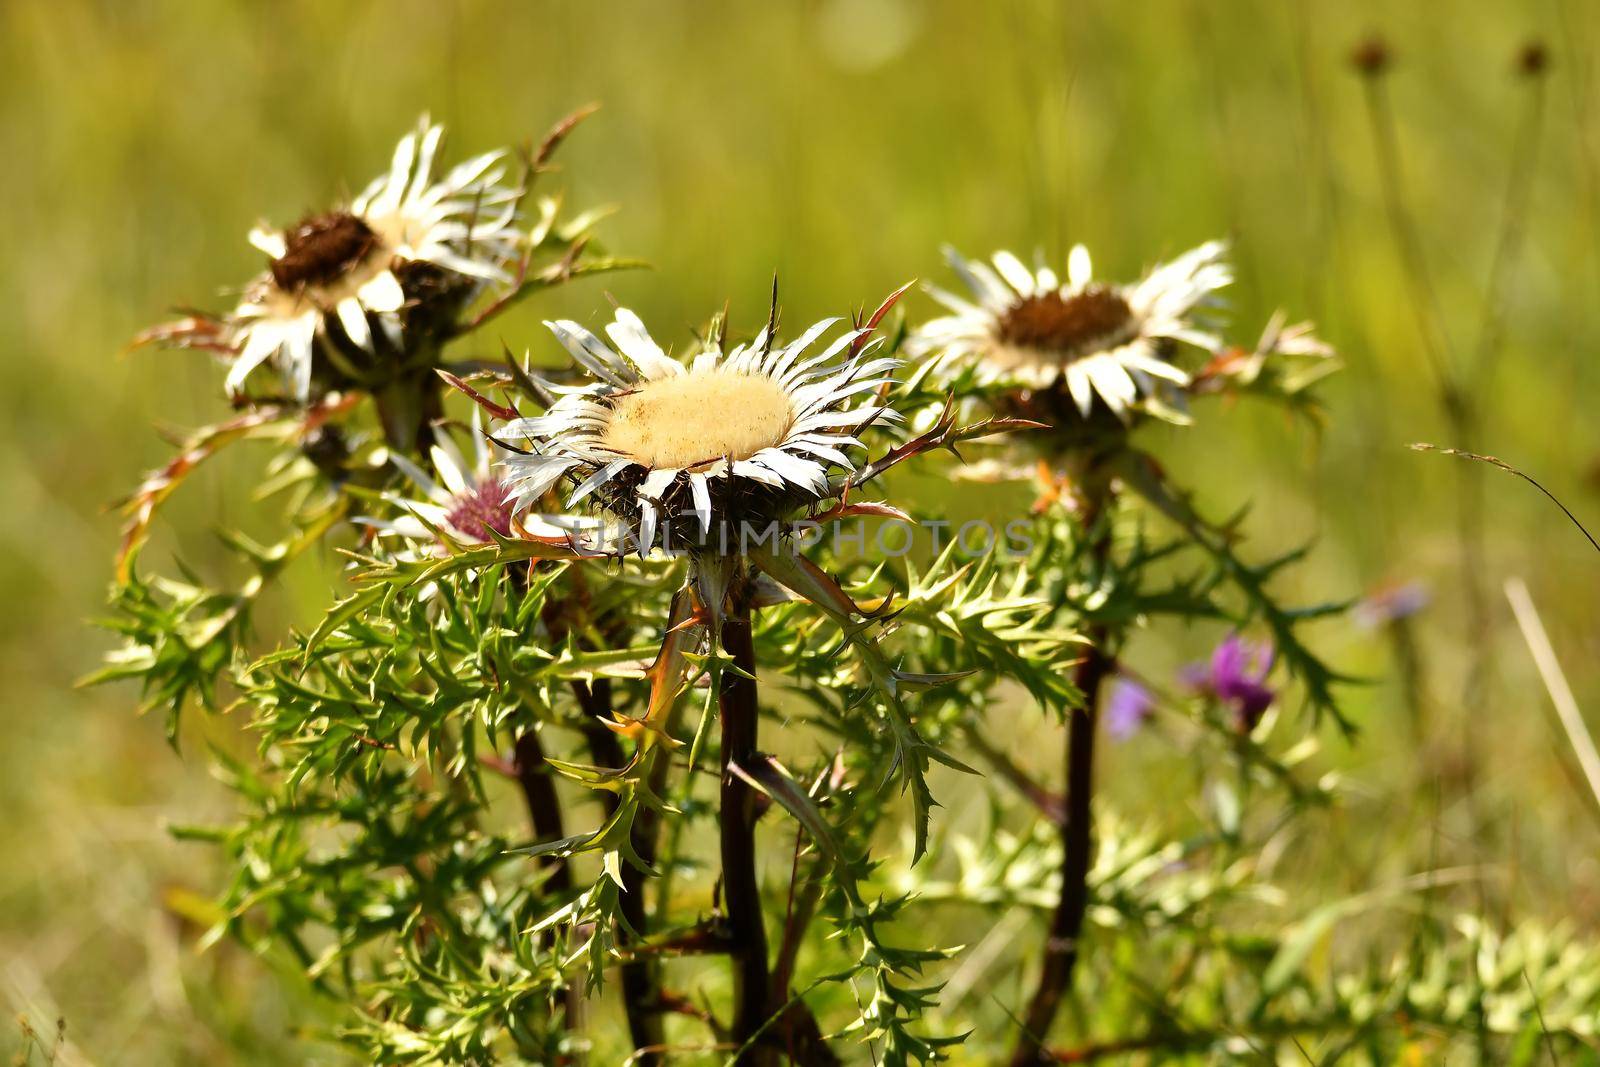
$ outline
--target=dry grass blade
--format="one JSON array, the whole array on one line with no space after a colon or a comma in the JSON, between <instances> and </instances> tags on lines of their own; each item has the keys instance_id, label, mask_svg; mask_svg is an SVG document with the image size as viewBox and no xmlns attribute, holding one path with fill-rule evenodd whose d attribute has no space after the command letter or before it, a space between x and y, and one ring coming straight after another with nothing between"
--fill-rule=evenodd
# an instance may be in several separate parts
<instances>
[{"instance_id":1,"label":"dry grass blade","mask_svg":"<svg viewBox=\"0 0 1600 1067\"><path fill-rule=\"evenodd\" d=\"M1505 583L1505 593L1520 629L1596 803L1600 805L1600 756L1526 586L1520 578L1512 578Z\"/></svg>"},{"instance_id":2,"label":"dry grass blade","mask_svg":"<svg viewBox=\"0 0 1600 1067\"><path fill-rule=\"evenodd\" d=\"M1496 457L1453 448L1446 448L1427 443L1419 442L1409 446L1414 450L1425 452L1436 452L1488 464L1513 475L1531 484L1555 504L1578 529L1596 550L1600 552L1600 544L1561 500L1534 478L1508 463Z\"/></svg>"}]
</instances>

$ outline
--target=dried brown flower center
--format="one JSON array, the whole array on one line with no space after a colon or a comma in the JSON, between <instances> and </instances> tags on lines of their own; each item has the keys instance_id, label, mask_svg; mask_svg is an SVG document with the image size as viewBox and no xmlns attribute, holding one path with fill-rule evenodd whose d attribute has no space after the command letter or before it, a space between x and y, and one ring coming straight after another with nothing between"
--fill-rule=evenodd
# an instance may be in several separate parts
<instances>
[{"instance_id":1,"label":"dried brown flower center","mask_svg":"<svg viewBox=\"0 0 1600 1067\"><path fill-rule=\"evenodd\" d=\"M331 213L305 218L284 233L286 248L283 255L271 261L270 269L278 288L296 291L309 285L328 285L338 280L367 257L379 243L378 235L361 219L348 213Z\"/></svg>"},{"instance_id":2,"label":"dried brown flower center","mask_svg":"<svg viewBox=\"0 0 1600 1067\"><path fill-rule=\"evenodd\" d=\"M604 446L652 469L684 469L719 459L743 460L768 447L781 445L794 421L794 409L789 396L778 382L764 376L719 369L654 380L617 399L602 439Z\"/></svg>"},{"instance_id":3,"label":"dried brown flower center","mask_svg":"<svg viewBox=\"0 0 1600 1067\"><path fill-rule=\"evenodd\" d=\"M1120 293L1110 286L1093 285L1066 297L1055 291L1027 296L1011 307L999 321L997 334L1000 341L1007 346L1059 353L1073 357L1120 342L1128 336L1133 322L1133 311Z\"/></svg>"}]
</instances>

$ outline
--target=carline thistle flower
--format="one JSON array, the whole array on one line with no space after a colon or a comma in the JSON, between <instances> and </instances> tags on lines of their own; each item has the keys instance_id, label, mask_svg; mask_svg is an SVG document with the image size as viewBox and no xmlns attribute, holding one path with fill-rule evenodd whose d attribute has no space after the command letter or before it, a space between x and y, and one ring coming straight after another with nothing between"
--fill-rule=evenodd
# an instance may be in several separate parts
<instances>
[{"instance_id":1,"label":"carline thistle flower","mask_svg":"<svg viewBox=\"0 0 1600 1067\"><path fill-rule=\"evenodd\" d=\"M1171 361L1172 349L1179 342L1215 353L1222 341L1207 329L1201 311L1218 303L1216 293L1232 281L1223 242L1213 240L1149 271L1141 281L1125 285L1094 280L1089 250L1079 244L1070 252L1064 284L1054 270L1042 264L1031 270L1011 252L997 252L990 264L967 260L950 248L945 256L973 295L972 301L930 285L929 293L953 313L924 323L908 341L908 352L931 359L934 371L971 365L982 384L1007 383L1033 392L1063 388L1080 415L1088 417L1097 399L1122 419L1141 399L1156 394L1158 381L1181 387L1189 382L1187 373Z\"/></svg>"},{"instance_id":2,"label":"carline thistle flower","mask_svg":"<svg viewBox=\"0 0 1600 1067\"><path fill-rule=\"evenodd\" d=\"M543 520L513 516L510 486L497 471L498 451L482 433L481 415L474 411L470 459L447 433L438 433L428 453L436 478L400 452L390 452L386 460L402 473L418 495L412 498L398 493L385 494L400 514L392 518L358 517L352 521L369 528L380 537L397 537L435 553L448 550L442 537L471 545L531 533L541 536L559 535L561 531ZM531 532L528 527L529 520L535 523Z\"/></svg>"},{"instance_id":3,"label":"carline thistle flower","mask_svg":"<svg viewBox=\"0 0 1600 1067\"><path fill-rule=\"evenodd\" d=\"M503 264L513 257L521 236L515 226L519 191L505 185L504 151L491 151L460 163L435 182L435 161L445 130L425 119L398 143L389 169L346 206L308 216L282 231L258 224L249 241L269 257L268 269L251 284L226 324L238 353L226 380L227 391L237 395L249 375L264 362L277 368L292 396L303 402L309 397L318 335L335 337L362 352L373 353L378 338L399 349L402 345L400 313L408 302L407 275L428 267L470 287L510 280Z\"/></svg>"},{"instance_id":4,"label":"carline thistle flower","mask_svg":"<svg viewBox=\"0 0 1600 1067\"><path fill-rule=\"evenodd\" d=\"M571 507L591 496L628 526L628 535L642 553L655 544L658 531L676 537L675 516L692 515L703 540L716 520L721 525L774 522L831 491L830 470L853 471L848 449L862 445L860 434L870 423L900 421L894 409L863 396L890 382L898 360L873 355L878 342L865 343L866 330L846 330L819 352L810 349L839 319L818 322L789 344L776 343L771 322L751 341L724 351L720 340L708 339L681 362L664 352L634 313L621 307L605 330L615 349L571 320L545 323L594 381L579 388L553 389L560 396L544 415L505 422L493 436L514 453L503 464L514 510L522 511L565 478L576 484L566 504Z\"/></svg>"}]
</instances>

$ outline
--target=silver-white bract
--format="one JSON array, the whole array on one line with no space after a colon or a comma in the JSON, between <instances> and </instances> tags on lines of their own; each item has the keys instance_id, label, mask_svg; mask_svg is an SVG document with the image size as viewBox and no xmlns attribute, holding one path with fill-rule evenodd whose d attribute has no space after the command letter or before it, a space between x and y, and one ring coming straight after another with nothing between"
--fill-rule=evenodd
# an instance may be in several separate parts
<instances>
[{"instance_id":1,"label":"silver-white bract","mask_svg":"<svg viewBox=\"0 0 1600 1067\"><path fill-rule=\"evenodd\" d=\"M666 495L686 483L690 508L704 533L712 522L713 497L743 481L814 500L830 491L829 468L855 469L845 450L861 444L858 436L868 423L901 421L895 410L864 396L891 381L898 360L873 354L878 342L866 343L841 360L866 331L846 330L817 352L809 350L839 319L819 321L792 343L778 345L764 329L755 339L724 352L716 342L707 342L686 362L667 356L633 312L620 308L606 329L615 349L571 320L546 323L594 382L564 391L544 415L507 421L495 438L527 453L509 456L502 465L518 510L535 502L567 475L578 483L566 504L572 506L631 470L642 474L626 503L637 507L636 544L645 549L653 543Z\"/></svg>"},{"instance_id":2,"label":"silver-white bract","mask_svg":"<svg viewBox=\"0 0 1600 1067\"><path fill-rule=\"evenodd\" d=\"M1047 265L1029 269L1012 252L996 252L990 264L966 260L952 249L946 249L947 259L975 298L971 301L930 285L927 291L953 313L924 323L907 341L908 353L932 360L934 372L971 365L983 383L1006 380L1038 390L1063 382L1078 408L1087 416L1096 396L1120 416L1141 399L1154 393L1158 379L1182 386L1189 376L1161 354L1164 342L1181 342L1215 353L1222 341L1205 328L1197 313L1218 304L1216 292L1233 281L1223 242L1213 240L1149 271L1139 282L1124 285L1095 282L1088 250L1080 244L1070 252L1065 283Z\"/></svg>"},{"instance_id":3,"label":"silver-white bract","mask_svg":"<svg viewBox=\"0 0 1600 1067\"><path fill-rule=\"evenodd\" d=\"M357 516L351 521L372 530L380 541L401 541L404 547L386 546L387 558L411 561L448 555L454 545L488 544L495 537L528 537L554 542L573 541L589 530L583 520L531 514L513 516L509 487L496 469L502 454L483 433L480 414L474 411L470 451L465 453L447 433L441 432L429 450L433 476L402 453L392 452L384 458L405 476L416 495L390 491L383 497L398 512L393 517Z\"/></svg>"},{"instance_id":4,"label":"silver-white bract","mask_svg":"<svg viewBox=\"0 0 1600 1067\"><path fill-rule=\"evenodd\" d=\"M1308 322L1289 324L1285 311L1277 310L1269 319L1254 350L1240 358L1223 362L1219 374L1244 384L1255 382L1273 357L1297 357L1320 361L1325 364L1304 377L1307 383L1336 369L1334 348L1316 336L1314 323Z\"/></svg>"},{"instance_id":5,"label":"silver-white bract","mask_svg":"<svg viewBox=\"0 0 1600 1067\"><path fill-rule=\"evenodd\" d=\"M428 452L436 478L404 455L394 451L386 459L404 475L418 495L385 494L401 514L389 520L364 515L352 521L373 529L379 536L393 536L430 546L438 544L441 533L468 542L488 542L485 527L509 536L510 509L506 502L507 489L494 471L495 456L492 447L481 432L481 420L475 411L470 460L448 435L441 433Z\"/></svg>"},{"instance_id":6,"label":"silver-white bract","mask_svg":"<svg viewBox=\"0 0 1600 1067\"><path fill-rule=\"evenodd\" d=\"M394 268L405 262L423 262L483 283L510 281L506 266L515 255L521 236L516 227L518 190L505 185L504 150L491 151L460 163L435 182L435 163L445 131L425 118L398 143L389 169L340 212L360 220L375 237L371 250L334 280L283 288L269 271L255 280L229 319L238 352L226 382L229 393L237 393L250 373L266 361L278 368L290 393L302 401L309 395L315 337L334 316L351 342L368 351L374 346L369 314L395 345L401 342L399 312L407 298ZM286 232L258 226L250 233L250 243L276 261L290 251Z\"/></svg>"}]
</instances>

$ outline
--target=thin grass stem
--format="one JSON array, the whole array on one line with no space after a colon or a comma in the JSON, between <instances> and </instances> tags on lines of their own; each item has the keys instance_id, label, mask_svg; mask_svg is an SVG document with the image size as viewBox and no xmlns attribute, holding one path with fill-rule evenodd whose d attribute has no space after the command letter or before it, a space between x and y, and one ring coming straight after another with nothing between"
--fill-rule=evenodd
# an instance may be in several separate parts
<instances>
[{"instance_id":1,"label":"thin grass stem","mask_svg":"<svg viewBox=\"0 0 1600 1067\"><path fill-rule=\"evenodd\" d=\"M1600 805L1600 753L1587 726L1525 582L1520 578L1510 578L1505 584L1505 594L1582 773L1596 803Z\"/></svg>"}]
</instances>

